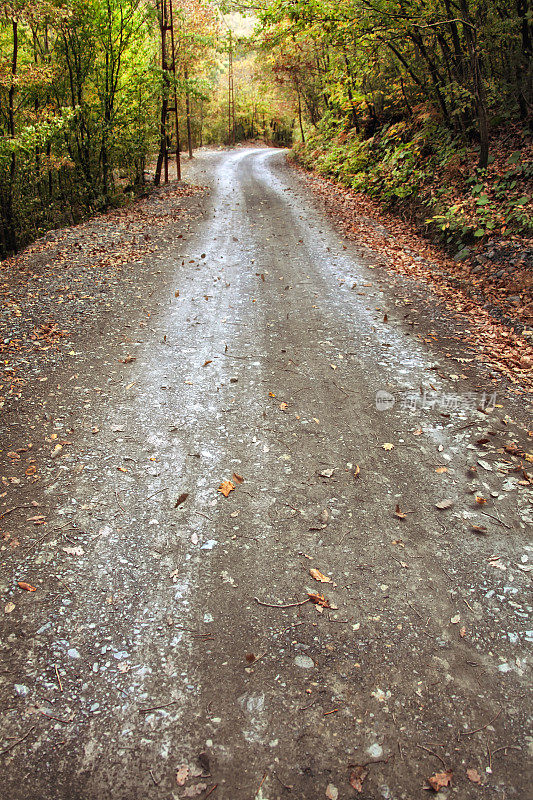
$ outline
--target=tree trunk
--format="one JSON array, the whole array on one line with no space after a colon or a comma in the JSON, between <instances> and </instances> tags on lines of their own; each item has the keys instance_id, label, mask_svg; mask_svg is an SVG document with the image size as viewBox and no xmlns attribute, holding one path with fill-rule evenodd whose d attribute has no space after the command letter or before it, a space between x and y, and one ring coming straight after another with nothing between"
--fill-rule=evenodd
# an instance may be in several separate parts
<instances>
[{"instance_id":1,"label":"tree trunk","mask_svg":"<svg viewBox=\"0 0 533 800\"><path fill-rule=\"evenodd\" d=\"M192 136L191 127L191 111L190 94L188 82L188 70L186 66L184 70L184 75L186 87L186 119L187 129L188 149L189 159L193 158Z\"/></svg>"}]
</instances>

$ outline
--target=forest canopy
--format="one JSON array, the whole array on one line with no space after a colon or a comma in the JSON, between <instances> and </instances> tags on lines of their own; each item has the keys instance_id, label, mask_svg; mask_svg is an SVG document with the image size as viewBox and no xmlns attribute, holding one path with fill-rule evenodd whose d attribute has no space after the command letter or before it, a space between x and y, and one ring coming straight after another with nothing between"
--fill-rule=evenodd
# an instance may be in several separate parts
<instances>
[{"instance_id":1,"label":"forest canopy","mask_svg":"<svg viewBox=\"0 0 533 800\"><path fill-rule=\"evenodd\" d=\"M525 227L524 198L509 185L531 177L529 160L513 150L524 142L531 120L533 89L532 53L533 17L528 0L259 0L222 4L207 0L45 0L38 2L0 2L0 256L5 256L47 230L119 204L143 189L147 176L157 183L168 175L167 165L182 152L206 144L231 144L256 137L278 145L295 145L302 163L311 163L355 188L398 199L420 192L425 180L414 167L426 159L426 169L467 172L474 188L491 163L493 138L506 129L512 139L508 181L501 192L511 193L508 225Z\"/></svg>"}]
</instances>

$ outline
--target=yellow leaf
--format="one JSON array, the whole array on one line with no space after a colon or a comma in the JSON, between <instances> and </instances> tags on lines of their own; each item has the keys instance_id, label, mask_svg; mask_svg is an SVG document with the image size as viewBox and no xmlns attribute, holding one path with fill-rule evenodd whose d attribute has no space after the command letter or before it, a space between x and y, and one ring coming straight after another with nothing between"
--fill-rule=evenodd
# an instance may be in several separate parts
<instances>
[{"instance_id":1,"label":"yellow leaf","mask_svg":"<svg viewBox=\"0 0 533 800\"><path fill-rule=\"evenodd\" d=\"M391 443L387 442L382 445L382 448L387 451L392 451L390 450L394 449L394 445Z\"/></svg>"},{"instance_id":2,"label":"yellow leaf","mask_svg":"<svg viewBox=\"0 0 533 800\"><path fill-rule=\"evenodd\" d=\"M224 480L221 484L217 491L223 494L227 498L231 491L235 490L235 486L230 480Z\"/></svg>"},{"instance_id":3,"label":"yellow leaf","mask_svg":"<svg viewBox=\"0 0 533 800\"><path fill-rule=\"evenodd\" d=\"M310 575L317 581L322 582L331 583L331 578L328 577L321 573L318 569L313 568L309 570Z\"/></svg>"}]
</instances>

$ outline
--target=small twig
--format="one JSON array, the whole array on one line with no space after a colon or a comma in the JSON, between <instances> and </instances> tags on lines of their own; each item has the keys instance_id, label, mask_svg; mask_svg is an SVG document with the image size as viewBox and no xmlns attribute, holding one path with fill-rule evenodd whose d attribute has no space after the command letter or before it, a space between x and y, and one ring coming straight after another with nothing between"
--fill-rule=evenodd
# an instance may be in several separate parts
<instances>
[{"instance_id":1,"label":"small twig","mask_svg":"<svg viewBox=\"0 0 533 800\"><path fill-rule=\"evenodd\" d=\"M425 751L429 753L435 757L440 761L446 771L447 767L447 766L444 760L436 753L432 750L424 746L417 744L415 744L416 747Z\"/></svg>"},{"instance_id":2,"label":"small twig","mask_svg":"<svg viewBox=\"0 0 533 800\"><path fill-rule=\"evenodd\" d=\"M209 520L211 519L209 516L202 512L197 511L193 511L193 513L201 516L204 517Z\"/></svg>"},{"instance_id":3,"label":"small twig","mask_svg":"<svg viewBox=\"0 0 533 800\"><path fill-rule=\"evenodd\" d=\"M490 518L498 522L504 527L507 529L511 529L511 526L508 525L502 521L499 517L495 516L492 515L484 511L481 511L481 513Z\"/></svg>"},{"instance_id":4,"label":"small twig","mask_svg":"<svg viewBox=\"0 0 533 800\"><path fill-rule=\"evenodd\" d=\"M509 749L521 751L522 749L521 747L514 745L507 745L498 748L493 751L492 752L492 756L499 752L509 750Z\"/></svg>"},{"instance_id":5,"label":"small twig","mask_svg":"<svg viewBox=\"0 0 533 800\"><path fill-rule=\"evenodd\" d=\"M118 492L117 488L115 486L115 495L117 504L120 510L124 513L126 513L124 508L122 506L119 499Z\"/></svg>"},{"instance_id":6,"label":"small twig","mask_svg":"<svg viewBox=\"0 0 533 800\"><path fill-rule=\"evenodd\" d=\"M256 795L258 794L267 776L267 772L265 772L262 779L260 784L256 793Z\"/></svg>"},{"instance_id":7,"label":"small twig","mask_svg":"<svg viewBox=\"0 0 533 800\"><path fill-rule=\"evenodd\" d=\"M74 718L74 716L72 716L66 719L64 719L51 715L47 714L45 710L41 710L41 714L47 718L47 719L54 720L61 723L66 724L68 724L72 722Z\"/></svg>"},{"instance_id":8,"label":"small twig","mask_svg":"<svg viewBox=\"0 0 533 800\"><path fill-rule=\"evenodd\" d=\"M329 711L323 713L323 716L330 715L338 712L339 710L340 709L336 708Z\"/></svg>"},{"instance_id":9,"label":"small twig","mask_svg":"<svg viewBox=\"0 0 533 800\"><path fill-rule=\"evenodd\" d=\"M57 665L54 665L54 667L58 683L60 691L61 692L63 692L63 688L59 673L57 667Z\"/></svg>"},{"instance_id":10,"label":"small twig","mask_svg":"<svg viewBox=\"0 0 533 800\"><path fill-rule=\"evenodd\" d=\"M145 502L158 494L159 494L168 489L170 487L163 487L163 488L151 494L144 499L144 503Z\"/></svg>"},{"instance_id":11,"label":"small twig","mask_svg":"<svg viewBox=\"0 0 533 800\"><path fill-rule=\"evenodd\" d=\"M163 709L176 704L180 701L172 701L168 703L163 705L161 705L142 709L138 709L139 714L140 713L147 713L152 711L157 710Z\"/></svg>"},{"instance_id":12,"label":"small twig","mask_svg":"<svg viewBox=\"0 0 533 800\"><path fill-rule=\"evenodd\" d=\"M25 735L20 738L6 748L0 751L0 756L4 755L13 749L26 739L32 732L35 728L35 726L32 726Z\"/></svg>"},{"instance_id":13,"label":"small twig","mask_svg":"<svg viewBox=\"0 0 533 800\"><path fill-rule=\"evenodd\" d=\"M266 603L261 601L256 597L253 598L258 604L263 606L282 609L287 608L301 606L311 601L308 597L306 600L293 603L285 604L274 604Z\"/></svg>"},{"instance_id":14,"label":"small twig","mask_svg":"<svg viewBox=\"0 0 533 800\"><path fill-rule=\"evenodd\" d=\"M293 786L291 785L284 784L278 776L276 772L273 772L273 775L283 788L290 792L293 788Z\"/></svg>"},{"instance_id":15,"label":"small twig","mask_svg":"<svg viewBox=\"0 0 533 800\"><path fill-rule=\"evenodd\" d=\"M406 600L406 601L409 606L421 620L423 617L420 613L410 602Z\"/></svg>"},{"instance_id":16,"label":"small twig","mask_svg":"<svg viewBox=\"0 0 533 800\"><path fill-rule=\"evenodd\" d=\"M155 786L157 786L160 784L161 780L161 779L158 781L156 781L155 777L154 777L152 769L150 769L149 772Z\"/></svg>"},{"instance_id":17,"label":"small twig","mask_svg":"<svg viewBox=\"0 0 533 800\"><path fill-rule=\"evenodd\" d=\"M28 508L32 508L32 506L30 505L19 505L6 510L6 511L1 514L0 515L0 520L2 519L9 514L16 510L21 509Z\"/></svg>"},{"instance_id":18,"label":"small twig","mask_svg":"<svg viewBox=\"0 0 533 800\"><path fill-rule=\"evenodd\" d=\"M472 730L464 731L459 731L459 736L468 736L481 731L485 729L493 723L498 718L502 711L502 708L500 708L496 715L484 725Z\"/></svg>"},{"instance_id":19,"label":"small twig","mask_svg":"<svg viewBox=\"0 0 533 800\"><path fill-rule=\"evenodd\" d=\"M297 710L301 711L305 710L311 707L317 702L318 698L315 698L311 703Z\"/></svg>"},{"instance_id":20,"label":"small twig","mask_svg":"<svg viewBox=\"0 0 533 800\"><path fill-rule=\"evenodd\" d=\"M215 791L218 785L219 784L214 784L209 790L205 796L204 799L205 800Z\"/></svg>"}]
</instances>

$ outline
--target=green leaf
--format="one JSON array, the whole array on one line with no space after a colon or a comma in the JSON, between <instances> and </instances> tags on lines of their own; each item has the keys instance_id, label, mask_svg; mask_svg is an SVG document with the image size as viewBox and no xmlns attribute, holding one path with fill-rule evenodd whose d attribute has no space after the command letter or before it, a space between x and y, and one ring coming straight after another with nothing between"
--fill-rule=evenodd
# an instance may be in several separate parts
<instances>
[{"instance_id":1,"label":"green leaf","mask_svg":"<svg viewBox=\"0 0 533 800\"><path fill-rule=\"evenodd\" d=\"M480 196L476 202L478 206L485 206L489 201L488 195L484 193L480 195Z\"/></svg>"},{"instance_id":2,"label":"green leaf","mask_svg":"<svg viewBox=\"0 0 533 800\"><path fill-rule=\"evenodd\" d=\"M485 235L485 231L483 228L479 228L474 232L474 236L477 238L479 238Z\"/></svg>"}]
</instances>

